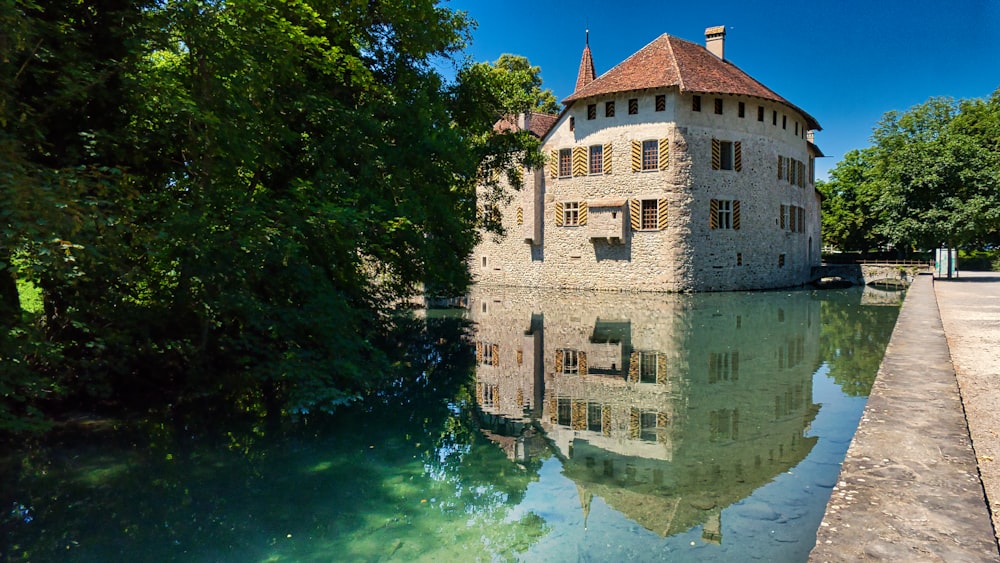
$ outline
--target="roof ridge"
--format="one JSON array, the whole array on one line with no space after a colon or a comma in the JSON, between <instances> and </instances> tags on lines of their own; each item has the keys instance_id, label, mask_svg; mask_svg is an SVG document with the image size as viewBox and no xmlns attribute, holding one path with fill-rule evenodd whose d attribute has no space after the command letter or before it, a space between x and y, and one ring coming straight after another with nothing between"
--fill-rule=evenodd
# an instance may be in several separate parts
<instances>
[{"instance_id":1,"label":"roof ridge","mask_svg":"<svg viewBox=\"0 0 1000 563\"><path fill-rule=\"evenodd\" d=\"M664 34L667 38L666 42L669 52L669 56L672 63L673 64L678 76L678 87L679 91L685 91L683 73L682 73L673 48L673 44L671 40L676 38L666 33Z\"/></svg>"}]
</instances>

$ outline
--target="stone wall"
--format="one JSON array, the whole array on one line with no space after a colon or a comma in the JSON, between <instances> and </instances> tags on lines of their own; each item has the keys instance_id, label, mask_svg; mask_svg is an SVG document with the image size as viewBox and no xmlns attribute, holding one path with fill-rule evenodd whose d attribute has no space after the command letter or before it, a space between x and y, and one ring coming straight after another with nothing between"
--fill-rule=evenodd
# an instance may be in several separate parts
<instances>
[{"instance_id":1,"label":"stone wall","mask_svg":"<svg viewBox=\"0 0 1000 563\"><path fill-rule=\"evenodd\" d=\"M810 158L803 117L789 107L744 97L722 96L723 115L714 114L714 97L703 96L701 112L692 111L691 95L672 90L597 99L597 118L587 119L587 99L571 106L544 141L543 151L551 160L561 149L606 147L612 165L594 174L554 178L549 168L528 173L522 190L515 192L512 204L501 211L508 236L499 240L487 235L472 256L472 271L478 282L499 285L637 291L715 291L795 286L809 281L810 267L819 263L819 198L809 178L800 187L778 177L778 158L800 162L807 171ZM668 164L652 171L633 172L633 141L659 141ZM711 228L713 200L738 201L739 229ZM634 228L641 223L639 200L660 201L667 218L652 228ZM736 170L713 169L713 150L723 141L738 147ZM580 225L557 225L557 212L572 203L586 204ZM804 209L799 229L782 228L779 215L783 206ZM604 117L605 102L615 101L616 117ZM655 111L656 95L667 96L664 111ZM628 100L638 98L638 114L628 115ZM606 236L621 219L621 237ZM764 121L757 121L757 106L764 107ZM737 107L744 103L744 117L739 117Z\"/></svg>"}]
</instances>

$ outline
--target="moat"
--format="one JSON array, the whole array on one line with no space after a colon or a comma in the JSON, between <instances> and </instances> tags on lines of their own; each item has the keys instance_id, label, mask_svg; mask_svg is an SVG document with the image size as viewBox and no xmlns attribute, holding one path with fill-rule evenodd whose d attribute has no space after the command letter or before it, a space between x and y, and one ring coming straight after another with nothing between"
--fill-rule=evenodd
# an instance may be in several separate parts
<instances>
[{"instance_id":1,"label":"moat","mask_svg":"<svg viewBox=\"0 0 1000 563\"><path fill-rule=\"evenodd\" d=\"M252 561L723 560L805 561L893 328L903 294L860 289L678 295L541 291L475 288L462 309L427 311L432 344L418 352L434 358L436 368L366 402L324 417L274 421L260 417L214 420L211 412L155 413L134 422L86 420L0 456L0 559L12 561Z\"/></svg>"}]
</instances>

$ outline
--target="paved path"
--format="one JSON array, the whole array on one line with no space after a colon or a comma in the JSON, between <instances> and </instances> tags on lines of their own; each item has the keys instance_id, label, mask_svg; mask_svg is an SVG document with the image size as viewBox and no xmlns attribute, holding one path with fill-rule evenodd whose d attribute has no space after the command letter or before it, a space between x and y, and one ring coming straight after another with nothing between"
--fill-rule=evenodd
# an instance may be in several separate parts
<instances>
[{"instance_id":1,"label":"paved path","mask_svg":"<svg viewBox=\"0 0 1000 563\"><path fill-rule=\"evenodd\" d=\"M994 531L1000 529L1000 435L1000 272L960 272L960 278L951 280L937 280L934 285L942 320L965 409L969 428L993 522Z\"/></svg>"},{"instance_id":2,"label":"paved path","mask_svg":"<svg viewBox=\"0 0 1000 563\"><path fill-rule=\"evenodd\" d=\"M859 426L843 464L838 485L834 488L810 561L1000 561L969 432L931 276L919 276L909 290Z\"/></svg>"}]
</instances>

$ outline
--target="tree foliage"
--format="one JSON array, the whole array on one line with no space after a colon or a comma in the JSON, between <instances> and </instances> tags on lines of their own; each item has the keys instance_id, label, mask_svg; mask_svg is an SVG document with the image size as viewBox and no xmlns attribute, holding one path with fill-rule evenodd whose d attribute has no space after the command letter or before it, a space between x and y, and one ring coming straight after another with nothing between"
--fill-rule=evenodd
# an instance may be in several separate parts
<instances>
[{"instance_id":1,"label":"tree foliage","mask_svg":"<svg viewBox=\"0 0 1000 563\"><path fill-rule=\"evenodd\" d=\"M872 137L873 147L851 152L831 173L831 181L824 186L824 212L831 216L824 220L825 242L847 249L867 249L875 245L890 244L898 249L970 246L979 247L1000 242L1000 141L1000 93L998 89L990 98L957 102L941 98L933 98L904 112L888 112L875 128Z\"/></svg>"},{"instance_id":2,"label":"tree foliage","mask_svg":"<svg viewBox=\"0 0 1000 563\"><path fill-rule=\"evenodd\" d=\"M475 185L484 165L510 174L541 156L526 135L493 131L497 118L520 110L538 87L536 66L502 68L479 81L476 65L466 65L451 84L436 71L431 61L455 58L468 40L471 23L464 13L443 8L434 0L378 2L206 0L59 2L52 0L4 0L0 62L0 191L0 288L5 376L0 418L24 420L41 397L114 401L172 400L197 395L238 395L252 390L277 409L331 408L388 382L406 361L400 333L409 327L406 301L424 286L440 293L459 293L470 280L464 261L476 242ZM21 319L14 278L41 288L45 310L40 319ZM488 90L488 105L474 96Z\"/></svg>"}]
</instances>

